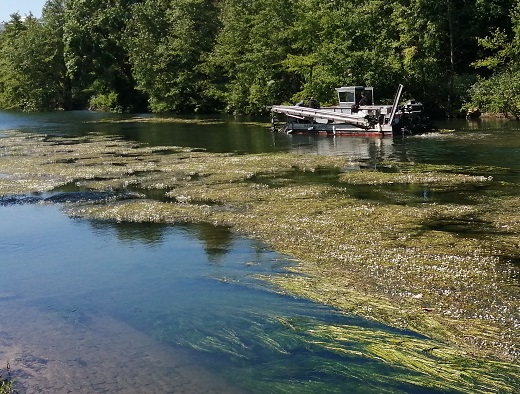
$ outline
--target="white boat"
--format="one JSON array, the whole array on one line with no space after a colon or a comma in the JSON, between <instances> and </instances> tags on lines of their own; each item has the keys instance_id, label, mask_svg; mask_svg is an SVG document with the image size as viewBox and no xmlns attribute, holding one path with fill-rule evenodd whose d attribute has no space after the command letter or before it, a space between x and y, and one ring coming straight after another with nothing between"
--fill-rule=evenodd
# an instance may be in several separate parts
<instances>
[{"instance_id":1,"label":"white boat","mask_svg":"<svg viewBox=\"0 0 520 394\"><path fill-rule=\"evenodd\" d=\"M352 86L337 88L338 106L317 108L313 105L277 106L271 107L273 129L277 131L284 131L289 134L300 133L322 133L336 135L373 135L378 136L402 134L415 134L431 130L428 119L424 116L422 103L409 101L403 105L399 105L404 85L399 85L392 105L374 105L373 87ZM276 115L284 115L286 119L282 124L278 119Z\"/></svg>"}]
</instances>

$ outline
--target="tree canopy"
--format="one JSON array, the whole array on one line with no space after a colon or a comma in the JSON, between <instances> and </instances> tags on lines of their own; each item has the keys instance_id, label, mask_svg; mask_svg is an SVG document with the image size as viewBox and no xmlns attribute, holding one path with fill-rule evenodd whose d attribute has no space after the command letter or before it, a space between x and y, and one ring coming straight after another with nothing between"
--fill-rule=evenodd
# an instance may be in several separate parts
<instances>
[{"instance_id":1,"label":"tree canopy","mask_svg":"<svg viewBox=\"0 0 520 394\"><path fill-rule=\"evenodd\" d=\"M378 100L391 100L398 84L403 83L409 96L425 103L431 113L452 116L465 107L520 117L520 68L517 61L520 54L520 0L514 0L114 0L47 0L41 19L13 14L0 35L0 108L33 111L78 108L88 108L113 111L208 112L262 113L272 104L295 102L312 95L325 104L334 104L334 88L343 85L374 86Z\"/></svg>"}]
</instances>

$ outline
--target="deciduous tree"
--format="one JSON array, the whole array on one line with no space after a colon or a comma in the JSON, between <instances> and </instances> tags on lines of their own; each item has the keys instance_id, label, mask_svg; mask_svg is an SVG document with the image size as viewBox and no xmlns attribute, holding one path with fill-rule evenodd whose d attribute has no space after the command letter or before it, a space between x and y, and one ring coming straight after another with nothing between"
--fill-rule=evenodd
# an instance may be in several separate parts
<instances>
[{"instance_id":1,"label":"deciduous tree","mask_svg":"<svg viewBox=\"0 0 520 394\"><path fill-rule=\"evenodd\" d=\"M6 30L0 35L0 107L4 108L31 111L53 110L59 108L67 108L69 103L68 86L66 78L63 57L62 32L62 19L63 13L62 2L55 0L51 0L46 3L41 21L29 15L24 21L18 14L14 14L6 26Z\"/></svg>"},{"instance_id":2,"label":"deciduous tree","mask_svg":"<svg viewBox=\"0 0 520 394\"><path fill-rule=\"evenodd\" d=\"M128 111L141 109L142 104L142 95L134 88L136 84L132 72L129 60L129 56L124 46L123 35L131 13L131 6L136 2L131 0L65 0L64 45L64 55L69 76L72 81L73 94L79 105L89 105L91 108L116 111Z\"/></svg>"},{"instance_id":3,"label":"deciduous tree","mask_svg":"<svg viewBox=\"0 0 520 394\"><path fill-rule=\"evenodd\" d=\"M133 72L138 84L138 88L148 95L151 110L157 112L186 112L210 110L219 104L208 93L207 76L201 65L213 47L215 36L218 30L218 9L215 1L195 0L147 0L133 8L133 17L129 25L126 40Z\"/></svg>"}]
</instances>

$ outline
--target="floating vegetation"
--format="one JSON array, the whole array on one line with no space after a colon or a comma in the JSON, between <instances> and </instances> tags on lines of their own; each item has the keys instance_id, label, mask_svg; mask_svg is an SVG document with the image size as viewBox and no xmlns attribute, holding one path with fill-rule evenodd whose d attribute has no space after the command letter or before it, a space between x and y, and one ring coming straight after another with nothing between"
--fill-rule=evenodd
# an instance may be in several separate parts
<instances>
[{"instance_id":1,"label":"floating vegetation","mask_svg":"<svg viewBox=\"0 0 520 394\"><path fill-rule=\"evenodd\" d=\"M185 118L175 117L153 116L136 116L129 118L128 117L122 118L105 118L98 120L86 122L89 123L160 123L183 124L202 125L200 126L213 125L220 125L225 123L225 121L217 118ZM246 126L263 127L267 128L271 127L271 123L250 121L246 122L240 122L240 126Z\"/></svg>"},{"instance_id":2,"label":"floating vegetation","mask_svg":"<svg viewBox=\"0 0 520 394\"><path fill-rule=\"evenodd\" d=\"M250 126L259 127L271 128L273 124L265 122L260 122L246 121L244 122L240 122L240 125Z\"/></svg>"},{"instance_id":3,"label":"floating vegetation","mask_svg":"<svg viewBox=\"0 0 520 394\"><path fill-rule=\"evenodd\" d=\"M455 174L429 171L417 173L408 172L392 173L377 171L368 171L350 172L342 174L339 178L342 182L357 184L377 185L382 184L393 184L397 183L406 184L429 184L434 185L439 184L450 185L468 183L475 184L491 182L493 177L468 175L459 173Z\"/></svg>"},{"instance_id":4,"label":"floating vegetation","mask_svg":"<svg viewBox=\"0 0 520 394\"><path fill-rule=\"evenodd\" d=\"M311 343L342 354L349 353L414 370L418 378L408 376L410 384L425 385L441 380L446 390L469 392L514 392L506 387L520 387L518 362L520 358L518 331L520 327L519 268L520 198L483 192L472 204L428 201L415 205L402 204L407 200L386 188L392 185L431 185L432 189L463 193L476 187L485 190L496 184L493 177L501 168L417 165L412 163L382 163L377 169L352 170L352 158L277 153L249 155L220 154L170 147L149 147L99 135L64 139L9 132L0 142L0 195L13 197L51 190L66 184L76 184L94 192L129 190L136 192L154 191L159 198L136 198L108 200L100 204L69 203L66 209L73 216L120 221L173 223L184 222L203 222L229 226L236 231L262 240L278 251L295 257L299 263L287 269L291 274L261 277L278 286L280 292L301 296L342 310L396 327L420 333L431 339L407 339L401 344L397 338L382 337L361 349L347 349L342 341L350 335L344 327L331 326L313 327L309 334ZM236 356L238 351L230 343L243 347L235 332L224 332L219 336L200 335L204 340L186 339L190 346L203 349L218 349ZM390 196L384 202L355 198L355 188L359 185L375 185ZM294 178L295 173L318 173L330 168L328 182L314 182L304 177ZM327 343L320 343L323 336L334 339ZM268 345L286 349L280 342ZM344 343L357 341L355 336Z\"/></svg>"},{"instance_id":5,"label":"floating vegetation","mask_svg":"<svg viewBox=\"0 0 520 394\"><path fill-rule=\"evenodd\" d=\"M217 119L193 119L189 118L169 117L164 117L150 116L146 117L136 116L137 117L125 118L104 118L99 120L86 122L89 123L161 123L184 124L209 125L214 125L223 124L224 121Z\"/></svg>"},{"instance_id":6,"label":"floating vegetation","mask_svg":"<svg viewBox=\"0 0 520 394\"><path fill-rule=\"evenodd\" d=\"M379 169L386 172L390 171L396 173L411 174L420 175L425 173L428 174L447 174L460 175L465 174L474 175L478 175L474 180L481 181L492 181L493 177L487 174L507 173L509 169L501 167L491 166L459 166L443 164L430 164L410 162L383 162L378 165Z\"/></svg>"},{"instance_id":7,"label":"floating vegetation","mask_svg":"<svg viewBox=\"0 0 520 394\"><path fill-rule=\"evenodd\" d=\"M495 361L470 360L462 358L460 353L439 343L404 335L397 335L386 332L358 327L325 325L313 328L312 333L319 342L321 338L326 338L330 341L320 341L320 345L334 352L350 355L355 355L369 359L380 360L389 365L401 367L408 371L415 371L417 375L406 373L399 374L396 379L419 386L466 393L486 393L490 387L502 392L507 392L511 390L510 381L511 365ZM511 375L516 379L520 379L520 367Z\"/></svg>"}]
</instances>

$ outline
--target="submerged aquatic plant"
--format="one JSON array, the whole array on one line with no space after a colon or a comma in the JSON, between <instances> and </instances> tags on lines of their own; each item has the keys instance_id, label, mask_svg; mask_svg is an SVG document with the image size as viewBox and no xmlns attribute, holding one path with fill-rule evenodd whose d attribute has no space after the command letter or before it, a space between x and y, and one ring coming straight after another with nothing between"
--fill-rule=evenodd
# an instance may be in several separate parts
<instances>
[{"instance_id":1,"label":"submerged aquatic plant","mask_svg":"<svg viewBox=\"0 0 520 394\"><path fill-rule=\"evenodd\" d=\"M14 388L13 379L11 375L10 363L7 363L6 369L7 375L5 378L1 375L0 376L0 394L16 394L17 392Z\"/></svg>"},{"instance_id":2,"label":"submerged aquatic plant","mask_svg":"<svg viewBox=\"0 0 520 394\"><path fill-rule=\"evenodd\" d=\"M447 390L467 385L469 393L477 383L482 390L506 390L507 380L514 386L520 386L517 362L520 358L518 331L520 324L518 288L518 258L520 225L518 196L484 193L476 200L440 203L423 200L418 204L410 192L394 185L429 187L433 190L464 192L469 187L486 187L492 184L496 168L431 166L406 163L383 163L378 171L363 168L353 172L351 158L287 154L283 153L247 155L219 154L169 147L148 147L95 134L79 138L44 137L11 132L0 142L0 195L14 195L51 190L61 185L72 184L85 189L101 191L127 189L148 195L148 199L133 199L95 204L70 204L65 208L72 216L121 221L174 223L183 222L204 222L229 226L238 232L261 239L275 249L299 259L286 275L270 275L261 278L278 286L279 291L300 296L396 327L416 331L435 341L435 346L424 339L411 339L408 346L399 347L399 340L385 337L362 349L350 350L341 343L346 328L334 326L316 326L308 331L309 342L343 354L352 351L360 356L415 370L422 381L431 375L442 380ZM236 356L235 345L242 346L233 332L219 336L201 335L199 339L186 339L193 348L218 349ZM387 198L383 201L359 198L356 192L359 185L372 185ZM320 169L333 169L327 182L318 182ZM320 341L323 337L335 339L327 343ZM279 342L271 345L285 350Z\"/></svg>"}]
</instances>

